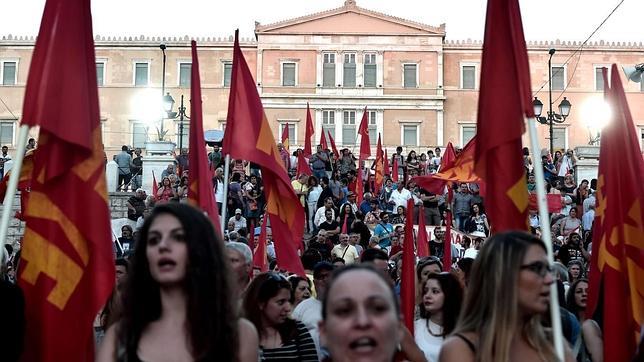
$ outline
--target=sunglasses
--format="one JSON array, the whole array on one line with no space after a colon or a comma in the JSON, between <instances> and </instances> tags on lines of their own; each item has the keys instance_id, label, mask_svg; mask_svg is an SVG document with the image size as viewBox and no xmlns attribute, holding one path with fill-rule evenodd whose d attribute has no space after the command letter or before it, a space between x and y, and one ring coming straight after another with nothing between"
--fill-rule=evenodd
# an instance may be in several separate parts
<instances>
[{"instance_id":1,"label":"sunglasses","mask_svg":"<svg viewBox=\"0 0 644 362\"><path fill-rule=\"evenodd\" d=\"M532 263L524 265L521 265L520 269L523 270L527 270L532 272L538 275L543 278L548 274L553 274L554 269L553 268L550 264L539 261L537 261Z\"/></svg>"}]
</instances>

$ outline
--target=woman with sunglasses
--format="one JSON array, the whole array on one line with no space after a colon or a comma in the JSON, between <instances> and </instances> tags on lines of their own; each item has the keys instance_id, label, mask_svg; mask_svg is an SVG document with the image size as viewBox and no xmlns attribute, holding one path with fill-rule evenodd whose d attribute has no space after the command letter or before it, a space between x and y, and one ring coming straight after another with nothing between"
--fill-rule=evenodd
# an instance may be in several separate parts
<instances>
[{"instance_id":1,"label":"woman with sunglasses","mask_svg":"<svg viewBox=\"0 0 644 362\"><path fill-rule=\"evenodd\" d=\"M142 228L140 240L131 259L131 267L125 287L121 319L109 328L97 355L96 361L212 361L216 360L253 362L257 361L257 333L250 322L238 318L232 298L231 282L228 277L230 273L222 241L218 239L208 218L200 211L186 204L169 203L155 207Z\"/></svg>"},{"instance_id":2,"label":"woman with sunglasses","mask_svg":"<svg viewBox=\"0 0 644 362\"><path fill-rule=\"evenodd\" d=\"M420 314L420 318L414 322L414 336L416 343L423 352L428 361L437 361L440 349L445 337L453 331L458 318L463 298L463 291L457 278L453 275L449 273L432 273L427 276L426 282L422 286L422 301L419 305Z\"/></svg>"},{"instance_id":3,"label":"woman with sunglasses","mask_svg":"<svg viewBox=\"0 0 644 362\"><path fill-rule=\"evenodd\" d=\"M541 322L541 317L548 309L550 298L550 286L554 281L552 270L547 257L545 244L538 238L528 233L515 231L496 234L486 241L474 263L466 296L459 320L451 337L446 340L441 349L439 361L443 362L494 361L557 361L552 341L546 332ZM572 355L567 351L565 361L573 361Z\"/></svg>"},{"instance_id":4,"label":"woman with sunglasses","mask_svg":"<svg viewBox=\"0 0 644 362\"><path fill-rule=\"evenodd\" d=\"M293 308L291 302L291 283L278 273L269 272L258 275L251 283L246 290L243 301L243 308L245 316L255 325L259 334L260 361L276 361L291 360L317 362L318 356L314 342L305 325L289 317Z\"/></svg>"}]
</instances>

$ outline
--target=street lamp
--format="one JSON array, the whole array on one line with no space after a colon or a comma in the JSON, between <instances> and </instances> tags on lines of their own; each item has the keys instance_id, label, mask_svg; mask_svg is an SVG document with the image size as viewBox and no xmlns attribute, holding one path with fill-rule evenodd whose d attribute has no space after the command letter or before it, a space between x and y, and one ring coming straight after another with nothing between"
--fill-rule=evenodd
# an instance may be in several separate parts
<instances>
[{"instance_id":1,"label":"street lamp","mask_svg":"<svg viewBox=\"0 0 644 362\"><path fill-rule=\"evenodd\" d=\"M553 110L552 91L552 68L551 63L552 57L555 53L555 49L549 49L548 72L549 76L548 80L549 86L549 109L547 113L547 117L541 117L543 106L543 104L536 96L533 101L533 106L535 115L538 122L549 126L550 144L550 154L552 155L554 151L554 123L563 123L569 115L571 107L571 104L565 96L558 107L559 113L555 113Z\"/></svg>"},{"instance_id":2,"label":"street lamp","mask_svg":"<svg viewBox=\"0 0 644 362\"><path fill-rule=\"evenodd\" d=\"M171 95L168 92L163 98L164 109L167 114L167 119L174 119L179 118L179 147L180 153L183 148L183 139L184 119L189 121L191 119L186 114L186 108L184 105L184 97L182 94L179 108L177 112L172 111L173 106L175 102Z\"/></svg>"},{"instance_id":3,"label":"street lamp","mask_svg":"<svg viewBox=\"0 0 644 362\"><path fill-rule=\"evenodd\" d=\"M162 43L159 46L162 52L162 84L161 95L163 99L164 103L163 104L164 110L168 111L167 110L165 92L165 86L166 64L166 52L165 54L166 45ZM162 116L160 123L161 123L159 132L158 133L159 141L163 141L165 135L164 128L164 119Z\"/></svg>"}]
</instances>

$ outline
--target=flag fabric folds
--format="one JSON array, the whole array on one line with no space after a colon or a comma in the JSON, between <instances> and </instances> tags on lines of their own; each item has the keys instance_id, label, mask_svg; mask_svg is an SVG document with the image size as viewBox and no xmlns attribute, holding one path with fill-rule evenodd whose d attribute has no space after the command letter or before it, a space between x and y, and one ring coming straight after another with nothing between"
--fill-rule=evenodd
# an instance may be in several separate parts
<instances>
[{"instance_id":1,"label":"flag fabric folds","mask_svg":"<svg viewBox=\"0 0 644 362\"><path fill-rule=\"evenodd\" d=\"M375 174L374 181L374 197L378 196L382 188L384 183L384 173L385 175L384 166L384 160L385 156L382 147L381 140L381 136L379 132L378 136L376 156L374 163Z\"/></svg>"},{"instance_id":2,"label":"flag fabric folds","mask_svg":"<svg viewBox=\"0 0 644 362\"><path fill-rule=\"evenodd\" d=\"M281 142L284 147L288 152L289 150L289 125L287 122L283 127L281 137Z\"/></svg>"},{"instance_id":3,"label":"flag fabric folds","mask_svg":"<svg viewBox=\"0 0 644 362\"><path fill-rule=\"evenodd\" d=\"M604 361L630 361L633 357L640 339L640 328L644 318L644 186L641 179L644 174L644 163L638 142L638 137L620 78L619 68L613 63L611 73L611 82L609 87L608 78L604 69L605 98L612 110L612 119L602 131L598 176L597 204L593 228L589 297L586 314L592 316L597 307L604 306L598 315L603 315L602 332L604 343Z\"/></svg>"},{"instance_id":4,"label":"flag fabric folds","mask_svg":"<svg viewBox=\"0 0 644 362\"><path fill-rule=\"evenodd\" d=\"M190 144L188 177L189 181L188 196L188 203L206 212L216 230L222 235L221 225L213 188L211 172L209 171L206 144L204 138L203 123L202 102L199 69L199 62L196 43L193 39L191 42L192 62L191 71L191 117L189 131L189 142Z\"/></svg>"},{"instance_id":5,"label":"flag fabric folds","mask_svg":"<svg viewBox=\"0 0 644 362\"><path fill-rule=\"evenodd\" d=\"M156 198L157 193L159 188L159 185L157 181L153 169L152 171L153 181L152 190L153 196Z\"/></svg>"},{"instance_id":6,"label":"flag fabric folds","mask_svg":"<svg viewBox=\"0 0 644 362\"><path fill-rule=\"evenodd\" d=\"M413 336L414 329L415 287L415 262L413 226L413 214L414 204L413 199L409 199L407 203L405 228L404 233L403 253L402 257L401 286L400 299L401 297L401 308L404 323Z\"/></svg>"},{"instance_id":7,"label":"flag fabric folds","mask_svg":"<svg viewBox=\"0 0 644 362\"><path fill-rule=\"evenodd\" d=\"M480 178L474 173L474 163L475 137L465 146L460 154L457 157L451 142L449 142L442 160L439 172L429 175L415 177L414 180L418 186L426 190L435 194L442 194L446 185L452 182L481 182Z\"/></svg>"},{"instance_id":8,"label":"flag fabric folds","mask_svg":"<svg viewBox=\"0 0 644 362\"><path fill-rule=\"evenodd\" d=\"M305 158L303 153L299 153L297 157L298 160L296 172L296 173L299 178L299 175L304 174L311 176L313 173L306 158Z\"/></svg>"},{"instance_id":9,"label":"flag fabric folds","mask_svg":"<svg viewBox=\"0 0 644 362\"><path fill-rule=\"evenodd\" d=\"M418 225L417 248L417 255L419 258L426 257L430 255L429 248L429 242L425 222L424 211L424 207L420 206L418 217Z\"/></svg>"},{"instance_id":10,"label":"flag fabric folds","mask_svg":"<svg viewBox=\"0 0 644 362\"><path fill-rule=\"evenodd\" d=\"M477 121L477 137L475 155L475 173L485 181L487 189L486 210L495 232L510 230L528 230L527 216L528 196L523 162L521 137L525 129L524 117L533 117L534 113L531 98L531 87L528 60L518 0L489 0L488 5L482 59L480 87Z\"/></svg>"},{"instance_id":11,"label":"flag fabric folds","mask_svg":"<svg viewBox=\"0 0 644 362\"><path fill-rule=\"evenodd\" d=\"M115 279L114 263L102 141L90 4L90 0L47 0L30 67L25 93L22 124L39 127L39 146L34 153L31 191L25 214L26 224L18 280L25 297L26 334L25 339L29 343L23 354L23 361L88 361L94 359L93 320L111 293Z\"/></svg>"},{"instance_id":12,"label":"flag fabric folds","mask_svg":"<svg viewBox=\"0 0 644 362\"><path fill-rule=\"evenodd\" d=\"M368 116L367 107L365 107L361 121L359 127L358 132L361 136L360 153L359 158L363 160L371 156L371 150L369 134L368 125Z\"/></svg>"},{"instance_id":13,"label":"flag fabric folds","mask_svg":"<svg viewBox=\"0 0 644 362\"><path fill-rule=\"evenodd\" d=\"M329 142L331 145L331 147L334 155L336 159L339 159L340 156L339 153L338 149L337 149L335 141L330 132L329 130L328 135Z\"/></svg>"},{"instance_id":14,"label":"flag fabric folds","mask_svg":"<svg viewBox=\"0 0 644 362\"><path fill-rule=\"evenodd\" d=\"M325 133L324 129L322 129L320 136L319 146L320 144L321 146L323 151L329 149L327 142L327 136Z\"/></svg>"},{"instance_id":15,"label":"flag fabric folds","mask_svg":"<svg viewBox=\"0 0 644 362\"><path fill-rule=\"evenodd\" d=\"M263 181L266 201L266 215L270 218L278 265L282 269L304 276L304 270L297 252L301 246L305 220L304 211L299 200L292 187L287 172L278 152L271 129L265 115L255 82L241 50L238 39L238 31L236 31L233 53L233 63L228 108L226 132L223 141L223 149L230 154L231 158L247 160L260 166Z\"/></svg>"},{"instance_id":16,"label":"flag fabric folds","mask_svg":"<svg viewBox=\"0 0 644 362\"><path fill-rule=\"evenodd\" d=\"M267 246L267 223L268 217L264 217L260 230L260 234L258 240L257 245L255 245L253 259L253 267L259 268L261 272L268 272ZM255 230L252 227L251 230Z\"/></svg>"},{"instance_id":17,"label":"flag fabric folds","mask_svg":"<svg viewBox=\"0 0 644 362\"><path fill-rule=\"evenodd\" d=\"M315 129L310 111L309 104L307 101L307 114L306 119L305 140L303 152L304 156L309 157L312 155L312 150L311 139L313 136Z\"/></svg>"}]
</instances>

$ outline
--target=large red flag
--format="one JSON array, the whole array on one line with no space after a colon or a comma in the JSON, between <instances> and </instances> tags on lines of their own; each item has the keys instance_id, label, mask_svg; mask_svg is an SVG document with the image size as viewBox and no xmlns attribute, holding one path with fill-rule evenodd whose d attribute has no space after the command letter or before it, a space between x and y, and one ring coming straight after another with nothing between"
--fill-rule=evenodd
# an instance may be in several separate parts
<instances>
[{"instance_id":1,"label":"large red flag","mask_svg":"<svg viewBox=\"0 0 644 362\"><path fill-rule=\"evenodd\" d=\"M261 272L268 272L267 247L267 226L268 214L263 220L261 227L257 245L255 247L253 258L253 266L259 268Z\"/></svg>"},{"instance_id":2,"label":"large red flag","mask_svg":"<svg viewBox=\"0 0 644 362\"><path fill-rule=\"evenodd\" d=\"M362 163L359 159L358 163L358 167L356 171L356 185L355 189L356 197L356 202L358 206L362 203L364 195L364 187L363 168Z\"/></svg>"},{"instance_id":3,"label":"large red flag","mask_svg":"<svg viewBox=\"0 0 644 362\"><path fill-rule=\"evenodd\" d=\"M287 122L283 127L281 137L281 142L286 150L289 151L289 125Z\"/></svg>"},{"instance_id":4,"label":"large red flag","mask_svg":"<svg viewBox=\"0 0 644 362\"><path fill-rule=\"evenodd\" d=\"M361 121L359 127L358 132L361 136L361 141L360 148L359 159L364 160L371 156L371 150L369 134L368 125L368 116L367 107L365 107Z\"/></svg>"},{"instance_id":5,"label":"large red flag","mask_svg":"<svg viewBox=\"0 0 644 362\"><path fill-rule=\"evenodd\" d=\"M328 149L327 139L326 141L327 134L326 136L325 132L323 128L321 132L319 144L321 145L323 151ZM330 137L330 132L329 135Z\"/></svg>"},{"instance_id":6,"label":"large red flag","mask_svg":"<svg viewBox=\"0 0 644 362\"><path fill-rule=\"evenodd\" d=\"M307 101L307 115L306 119L305 140L303 152L304 156L312 156L312 150L311 139L315 130L310 111L309 104Z\"/></svg>"},{"instance_id":7,"label":"large red flag","mask_svg":"<svg viewBox=\"0 0 644 362\"><path fill-rule=\"evenodd\" d=\"M39 147L35 152L31 190L25 216L26 226L18 281L25 296L26 338L28 347L24 350L23 361L88 361L94 359L93 320L111 293L115 279L110 220L101 134L99 106L90 5L90 0L47 0L30 67L25 93L22 123L31 126L39 126Z\"/></svg>"},{"instance_id":8,"label":"large red flag","mask_svg":"<svg viewBox=\"0 0 644 362\"><path fill-rule=\"evenodd\" d=\"M414 333L414 324L415 290L415 262L413 228L413 214L414 204L412 198L407 201L406 216L404 235L403 254L402 259L401 291L400 295L401 301L401 307L405 325L412 334Z\"/></svg>"},{"instance_id":9,"label":"large red flag","mask_svg":"<svg viewBox=\"0 0 644 362\"><path fill-rule=\"evenodd\" d=\"M603 314L604 361L630 361L633 357L640 339L640 328L644 320L644 184L642 180L644 173L644 163L638 142L638 137L621 82L618 67L613 63L611 73L611 83L609 88L605 69L604 74L605 97L612 110L612 119L602 131L599 164L596 214L594 219L589 296L586 315L591 316L602 298L603 300Z\"/></svg>"},{"instance_id":10,"label":"large red flag","mask_svg":"<svg viewBox=\"0 0 644 362\"><path fill-rule=\"evenodd\" d=\"M313 173L306 158L305 158L303 153L299 153L298 156L298 160L296 172L296 173L299 178L299 175L304 174L311 176Z\"/></svg>"},{"instance_id":11,"label":"large red flag","mask_svg":"<svg viewBox=\"0 0 644 362\"><path fill-rule=\"evenodd\" d=\"M375 163L374 195L377 196L382 188L384 183L384 162L385 156L382 147L381 142L381 138L380 133L378 134L377 149Z\"/></svg>"},{"instance_id":12,"label":"large red flag","mask_svg":"<svg viewBox=\"0 0 644 362\"><path fill-rule=\"evenodd\" d=\"M429 242L425 222L424 211L424 207L420 205L418 216L418 226L417 247L417 251L418 257L425 257L429 256Z\"/></svg>"},{"instance_id":13,"label":"large red flag","mask_svg":"<svg viewBox=\"0 0 644 362\"><path fill-rule=\"evenodd\" d=\"M152 192L154 197L156 198L159 187L159 185L157 181L153 170L152 172L153 179Z\"/></svg>"},{"instance_id":14,"label":"large red flag","mask_svg":"<svg viewBox=\"0 0 644 362\"><path fill-rule=\"evenodd\" d=\"M192 55L191 78L191 116L189 140L190 145L189 160L190 167L188 171L189 175L188 202L192 205L199 208L207 213L212 222L215 229L221 234L221 225L213 188L211 173L208 167L208 163L207 152L203 129L202 101L198 59L196 42L191 40Z\"/></svg>"},{"instance_id":15,"label":"large red flag","mask_svg":"<svg viewBox=\"0 0 644 362\"><path fill-rule=\"evenodd\" d=\"M292 187L287 172L278 152L271 129L265 115L261 101L256 88L256 84L246 62L238 42L238 31L236 31L233 53L233 62L226 131L223 141L223 149L230 153L231 158L248 160L260 166L266 198L266 213L270 218L278 265L283 269L305 276L304 270L296 250L301 244L305 221L304 210Z\"/></svg>"},{"instance_id":16,"label":"large red flag","mask_svg":"<svg viewBox=\"0 0 644 362\"><path fill-rule=\"evenodd\" d=\"M347 226L348 218L348 214L349 213L345 214L341 230L342 235L343 234L347 234L348 232L348 224Z\"/></svg>"},{"instance_id":17,"label":"large red flag","mask_svg":"<svg viewBox=\"0 0 644 362\"><path fill-rule=\"evenodd\" d=\"M521 138L525 128L524 117L533 117L534 113L531 101L531 88L528 59L524 37L518 0L489 0L488 4L482 60L477 126L477 137L475 155L475 171L486 183L487 190L486 209L495 232L510 230L528 230L527 216L528 196L523 163Z\"/></svg>"},{"instance_id":18,"label":"large red flag","mask_svg":"<svg viewBox=\"0 0 644 362\"><path fill-rule=\"evenodd\" d=\"M335 157L337 160L340 157L338 149L337 149L335 141L330 132L329 130L328 135L329 143L331 144L332 150Z\"/></svg>"}]
</instances>

